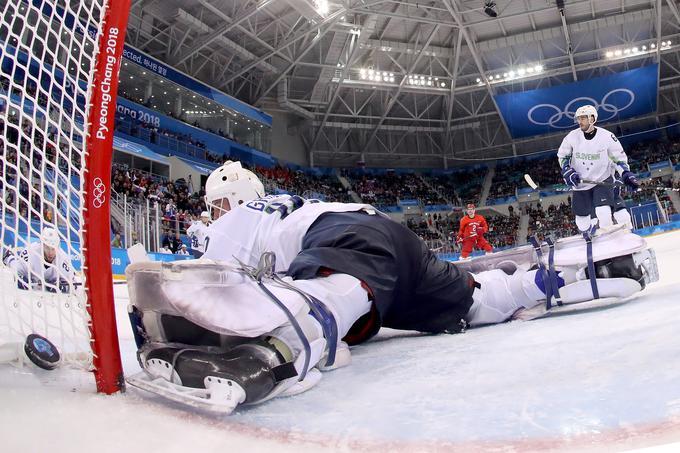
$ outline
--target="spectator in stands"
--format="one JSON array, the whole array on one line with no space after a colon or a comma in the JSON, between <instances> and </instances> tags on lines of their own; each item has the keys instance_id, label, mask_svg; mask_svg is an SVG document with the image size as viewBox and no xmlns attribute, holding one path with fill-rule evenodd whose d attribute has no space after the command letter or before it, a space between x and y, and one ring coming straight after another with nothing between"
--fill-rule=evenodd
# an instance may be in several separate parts
<instances>
[{"instance_id":1,"label":"spectator in stands","mask_svg":"<svg viewBox=\"0 0 680 453\"><path fill-rule=\"evenodd\" d=\"M111 242L111 246L115 248L123 248L123 246L121 238L120 233L116 232L112 241Z\"/></svg>"}]
</instances>

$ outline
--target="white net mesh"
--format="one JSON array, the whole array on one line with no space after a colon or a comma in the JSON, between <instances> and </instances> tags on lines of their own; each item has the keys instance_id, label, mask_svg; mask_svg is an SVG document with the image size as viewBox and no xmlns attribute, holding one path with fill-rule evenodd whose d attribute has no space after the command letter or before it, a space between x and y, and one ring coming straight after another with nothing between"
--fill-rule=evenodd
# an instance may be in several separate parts
<instances>
[{"instance_id":1,"label":"white net mesh","mask_svg":"<svg viewBox=\"0 0 680 453\"><path fill-rule=\"evenodd\" d=\"M99 37L107 0L44 0L14 1L0 0L0 144L0 235L3 259L0 265L0 345L23 341L30 332L44 335L59 348L67 363L89 369L92 365L87 301L80 271L84 200L83 196L86 144L86 125Z\"/></svg>"}]
</instances>

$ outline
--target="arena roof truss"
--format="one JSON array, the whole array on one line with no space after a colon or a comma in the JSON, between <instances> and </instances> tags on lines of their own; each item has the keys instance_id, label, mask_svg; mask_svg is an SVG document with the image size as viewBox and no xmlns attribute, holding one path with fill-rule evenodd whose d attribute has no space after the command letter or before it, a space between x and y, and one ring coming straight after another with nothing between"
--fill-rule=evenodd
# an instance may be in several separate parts
<instances>
[{"instance_id":1,"label":"arena roof truss","mask_svg":"<svg viewBox=\"0 0 680 453\"><path fill-rule=\"evenodd\" d=\"M363 161L369 165L439 167L471 159L487 159L532 153L558 146L562 133L513 140L494 97L498 94L553 86L659 63L658 112L623 122L627 125L661 124L670 118L676 121L680 110L678 87L680 76L680 12L674 0L496 0L497 18L484 13L485 0L190 0L134 0L128 37L129 44L228 94L269 111L284 111L300 117L298 128L313 164L344 166ZM643 47L648 50L610 59L615 49ZM507 76L521 70L523 76Z\"/></svg>"}]
</instances>

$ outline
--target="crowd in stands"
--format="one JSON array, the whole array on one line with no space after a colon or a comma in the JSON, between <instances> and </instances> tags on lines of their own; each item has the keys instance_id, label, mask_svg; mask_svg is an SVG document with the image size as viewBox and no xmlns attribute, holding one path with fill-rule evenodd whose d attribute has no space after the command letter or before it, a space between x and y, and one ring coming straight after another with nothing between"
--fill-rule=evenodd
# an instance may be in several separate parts
<instances>
[{"instance_id":1,"label":"crowd in stands","mask_svg":"<svg viewBox=\"0 0 680 453\"><path fill-rule=\"evenodd\" d=\"M39 121L37 128L26 119L20 120L15 111L3 112L0 122L0 197L8 212L18 213L21 218L29 218L34 221L43 221L52 225L67 226L66 219L71 202L65 194L67 186L77 184L69 177L77 175L77 169L81 168L80 152L72 152L65 135L60 133L53 127L48 127L44 120Z\"/></svg>"},{"instance_id":2,"label":"crowd in stands","mask_svg":"<svg viewBox=\"0 0 680 453\"><path fill-rule=\"evenodd\" d=\"M405 224L409 229L415 233L422 239L427 241L432 240L437 240L441 239L440 235L441 234L434 229L433 224L434 219L433 216L428 215L426 216L410 216L406 219Z\"/></svg>"},{"instance_id":3,"label":"crowd in stands","mask_svg":"<svg viewBox=\"0 0 680 453\"><path fill-rule=\"evenodd\" d=\"M180 235L184 234L193 221L199 220L201 212L206 210L202 187L197 191L183 179L172 181L153 175L147 174L136 169L131 169L116 163L112 169L112 188L119 195L126 196L127 201L134 204L144 202L148 198L159 211L159 216L161 221L162 245L166 245L175 253L181 249Z\"/></svg>"},{"instance_id":4,"label":"crowd in stands","mask_svg":"<svg viewBox=\"0 0 680 453\"><path fill-rule=\"evenodd\" d=\"M486 219L489 226L489 231L484 235L490 244L496 249L517 245L517 234L519 229L520 217L514 213L508 216L502 215L497 215L487 216Z\"/></svg>"},{"instance_id":5,"label":"crowd in stands","mask_svg":"<svg viewBox=\"0 0 680 453\"><path fill-rule=\"evenodd\" d=\"M225 160L225 156L207 150L205 143L194 139L191 135L187 134L177 133L167 129L157 127L147 122L139 121L118 113L116 116L115 126L115 130L131 136L143 139L153 144L171 148L180 149L193 157L214 163L221 163ZM177 146L173 147L168 145L168 140L173 140L186 146Z\"/></svg>"},{"instance_id":6,"label":"crowd in stands","mask_svg":"<svg viewBox=\"0 0 680 453\"><path fill-rule=\"evenodd\" d=\"M423 180L438 192L444 198L451 204L455 206L462 206L466 203L472 203L479 204L484 179L488 171L487 166L483 166L460 171L456 171L449 174L422 176Z\"/></svg>"},{"instance_id":7,"label":"crowd in stands","mask_svg":"<svg viewBox=\"0 0 680 453\"><path fill-rule=\"evenodd\" d=\"M318 199L329 202L354 202L349 190L344 187L335 175L319 175L319 176L308 174L300 170L295 171L278 165L272 168L256 167L253 170L262 181L268 193L287 192L285 193L297 194L305 198L311 198Z\"/></svg>"},{"instance_id":8,"label":"crowd in stands","mask_svg":"<svg viewBox=\"0 0 680 453\"><path fill-rule=\"evenodd\" d=\"M578 234L578 230L576 226L571 208L571 200L570 198L565 202L563 202L558 205L551 205L546 209L543 208L540 202L530 205L525 206L524 213L530 217L527 238L536 235L541 241L550 235L555 239L566 237Z\"/></svg>"},{"instance_id":9,"label":"crowd in stands","mask_svg":"<svg viewBox=\"0 0 680 453\"><path fill-rule=\"evenodd\" d=\"M424 206L449 204L450 203L419 175L410 173L400 174L390 171L380 175L373 175L362 174L346 171L344 175L350 183L355 192L363 202L371 204L377 207L394 206L405 200L416 200Z\"/></svg>"}]
</instances>

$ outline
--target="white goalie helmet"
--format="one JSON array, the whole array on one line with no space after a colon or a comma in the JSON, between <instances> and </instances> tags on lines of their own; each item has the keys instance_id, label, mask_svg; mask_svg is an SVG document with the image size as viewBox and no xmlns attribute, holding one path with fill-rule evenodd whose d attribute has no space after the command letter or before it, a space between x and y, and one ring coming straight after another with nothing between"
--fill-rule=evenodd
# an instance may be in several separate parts
<instances>
[{"instance_id":1,"label":"white goalie helmet","mask_svg":"<svg viewBox=\"0 0 680 453\"><path fill-rule=\"evenodd\" d=\"M594 106L590 105L585 105L578 108L574 115L574 119L577 123L577 119L582 116L587 116L589 119L592 115L593 117L592 125L597 121L598 115L597 110Z\"/></svg>"},{"instance_id":2,"label":"white goalie helmet","mask_svg":"<svg viewBox=\"0 0 680 453\"><path fill-rule=\"evenodd\" d=\"M54 228L48 227L43 229L40 238L41 243L46 246L56 249L60 247L60 238L58 232Z\"/></svg>"},{"instance_id":3,"label":"white goalie helmet","mask_svg":"<svg viewBox=\"0 0 680 453\"><path fill-rule=\"evenodd\" d=\"M205 191L206 193L205 198L206 204L213 218L217 218L225 212L236 207L244 202L258 198L265 195L264 186L254 173L241 167L241 162L227 161L222 166L211 173L206 182ZM229 203L229 208L224 207L222 200L227 199ZM214 215L215 210L218 215Z\"/></svg>"}]
</instances>

